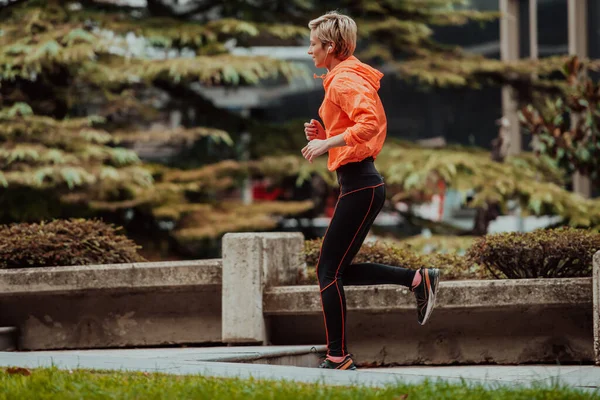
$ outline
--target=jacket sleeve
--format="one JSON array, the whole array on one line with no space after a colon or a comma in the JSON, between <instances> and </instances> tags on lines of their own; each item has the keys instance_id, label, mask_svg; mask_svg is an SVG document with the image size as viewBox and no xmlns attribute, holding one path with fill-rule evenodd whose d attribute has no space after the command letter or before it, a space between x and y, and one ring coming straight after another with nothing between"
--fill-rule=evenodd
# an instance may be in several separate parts
<instances>
[{"instance_id":1,"label":"jacket sleeve","mask_svg":"<svg viewBox=\"0 0 600 400\"><path fill-rule=\"evenodd\" d=\"M344 140L348 146L354 146L364 143L368 141L377 134L381 122L380 117L377 111L376 92L365 82L360 78L352 78L344 76L340 76L332 83L331 90L332 99L348 116L350 120L354 122L354 125L348 128L344 134Z\"/></svg>"}]
</instances>

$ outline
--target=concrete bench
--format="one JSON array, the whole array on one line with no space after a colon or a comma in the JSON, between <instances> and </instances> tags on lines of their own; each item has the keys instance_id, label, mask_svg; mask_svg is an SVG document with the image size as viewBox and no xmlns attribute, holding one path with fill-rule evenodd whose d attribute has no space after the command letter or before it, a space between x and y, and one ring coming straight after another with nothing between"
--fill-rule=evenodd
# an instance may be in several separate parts
<instances>
[{"instance_id":1,"label":"concrete bench","mask_svg":"<svg viewBox=\"0 0 600 400\"><path fill-rule=\"evenodd\" d=\"M221 336L221 260L203 260L198 261L164 262L0 270L0 326L16 326L19 331L19 349L26 350L142 346L190 343L220 343Z\"/></svg>"},{"instance_id":2,"label":"concrete bench","mask_svg":"<svg viewBox=\"0 0 600 400\"><path fill-rule=\"evenodd\" d=\"M381 364L522 363L534 362L589 363L598 358L598 307L592 301L598 294L598 266L596 266L596 281L591 278L467 281L442 282L436 309L431 321L425 326L417 325L414 295L405 288L390 285L347 287L347 336L350 349L360 361ZM226 234L223 250L223 341L227 343L280 344L326 343L318 286L292 286L285 282L302 271L301 259L284 260L276 257L269 258L270 253L286 254L290 257L302 248L302 238L289 236L285 244L276 245L276 236L265 237L258 233ZM290 269L287 276L282 270L286 264ZM277 251L272 246L282 246Z\"/></svg>"},{"instance_id":3,"label":"concrete bench","mask_svg":"<svg viewBox=\"0 0 600 400\"><path fill-rule=\"evenodd\" d=\"M304 239L300 233L231 233L223 237L223 259L194 261L0 270L0 326L16 327L19 333L18 348L22 350L152 346L174 344L270 344L289 345L326 343L318 287L295 285L307 271L302 254ZM350 348L359 361L380 364L512 363L540 362L583 363L600 362L600 252L594 256L594 278L520 280L459 281L441 283L437 307L430 322L424 326L417 325L414 296L406 289L394 285L347 287L347 337Z\"/></svg>"},{"instance_id":4,"label":"concrete bench","mask_svg":"<svg viewBox=\"0 0 600 400\"><path fill-rule=\"evenodd\" d=\"M433 317L425 326L418 325L414 295L405 288L390 285L346 287L347 303L347 338L350 349L358 359L379 364L417 364L498 363L505 364L539 362L556 363L589 362L593 359L592 310L592 283L590 278L556 279L442 282ZM269 340L272 344L288 343L321 342L325 340L319 290L316 286L270 287L264 294L264 313L270 327Z\"/></svg>"}]
</instances>

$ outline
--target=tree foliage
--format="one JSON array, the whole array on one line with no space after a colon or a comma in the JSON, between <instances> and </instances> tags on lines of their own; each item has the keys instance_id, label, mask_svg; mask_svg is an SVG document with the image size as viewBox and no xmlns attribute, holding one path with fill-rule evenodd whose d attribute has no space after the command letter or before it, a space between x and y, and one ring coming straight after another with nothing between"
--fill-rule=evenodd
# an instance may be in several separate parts
<instances>
[{"instance_id":1,"label":"tree foliage","mask_svg":"<svg viewBox=\"0 0 600 400\"><path fill-rule=\"evenodd\" d=\"M136 153L125 148L108 146L114 139L108 132L94 128L94 117L58 121L49 117L35 116L27 104L17 103L12 108L0 110L0 142L3 146L0 150L0 183L6 188L14 185L42 189L52 188L73 190L82 187L96 186L98 192L117 190L126 185L132 185L146 187L152 184L152 178L149 172L140 166L140 161Z\"/></svg>"},{"instance_id":2,"label":"tree foliage","mask_svg":"<svg viewBox=\"0 0 600 400\"><path fill-rule=\"evenodd\" d=\"M287 39L306 33L306 29L299 30L292 27L265 24L258 26L241 21L227 20L214 21L206 24L188 23L182 26L174 21L157 18L137 18L121 9L110 13L78 8L75 2L58 2L32 1L20 6L0 11L3 21L0 42L0 72L1 92L8 101L18 99L30 104L37 111L38 106L46 113L62 117L69 110L63 110L63 115L57 115L58 108L42 107L44 102L64 103L65 108L76 101L79 92L92 89L98 96L110 91L120 93L124 86L131 86L137 83L153 84L158 80L180 83L196 82L208 85L235 85L255 84L262 79L288 79L296 72L291 64L265 57L231 56L223 41L228 39L263 33ZM45 89L53 98L39 101L39 88Z\"/></svg>"},{"instance_id":3,"label":"tree foliage","mask_svg":"<svg viewBox=\"0 0 600 400\"><path fill-rule=\"evenodd\" d=\"M470 0L434 0L430 1L414 0L397 1L377 0L344 0L340 1L320 1L315 14L331 9L339 9L354 17L357 21L359 37L358 56L363 59L378 64L386 63L387 69L396 72L401 79L413 80L426 86L449 87L480 87L484 85L508 84L516 88L522 97L530 97L532 91L559 92L564 89L564 81L554 78L552 74L560 71L567 57L556 57L533 60L524 59L508 63L474 54L468 53L458 46L439 43L434 38L434 29L439 26L462 26L472 22L483 24L494 21L500 17L499 12L483 12L469 9Z\"/></svg>"},{"instance_id":4,"label":"tree foliage","mask_svg":"<svg viewBox=\"0 0 600 400\"><path fill-rule=\"evenodd\" d=\"M214 177L142 162L135 149L148 145L185 148L199 142L230 147L234 145L231 136L223 130L199 126L193 122L174 128L168 127L167 114L188 97L191 84L227 86L253 85L265 80L284 82L303 72L292 64L265 57L232 56L226 42L234 40L242 44L257 38L287 42L306 36L307 28L267 21L257 22L225 18L201 21L182 21L161 11L158 2L149 2L146 12L103 2L51 2L33 0L0 9L3 22L0 37L0 175L0 219L5 222L63 217L71 214L94 215L134 210L158 221L174 223L173 238L182 240L217 237L228 230L272 228L277 222L276 215L300 213L311 206L306 203L280 204L271 209L218 201L219 187L230 191L247 175Z\"/></svg>"},{"instance_id":5,"label":"tree foliage","mask_svg":"<svg viewBox=\"0 0 600 400\"><path fill-rule=\"evenodd\" d=\"M436 85L474 85L505 82L542 88L559 87L555 82L531 81L532 70L545 77L557 68L559 59L506 65L463 53L460 49L434 42L431 28L436 25L461 25L470 21L487 22L498 15L464 9L465 0L406 0L401 2L356 0L330 1L294 0L242 0L173 2L149 0L144 7L124 6L112 0L51 1L31 0L0 8L0 165L0 220L6 222L86 215L110 215L125 224L128 218L143 220L142 229L167 230L167 239L182 244L217 238L226 231L273 229L281 217L305 214L315 204L309 201L245 205L239 202L241 183L249 177L267 176L274 181L303 183L317 174L333 189L336 178L326 170L324 158L311 165L298 156L273 151L285 146L301 148L293 141L303 136L292 121L280 127L268 126L219 108L206 99L198 88L284 83L307 72L294 64L266 57L233 55L232 48L260 44L302 45L308 37L307 22L334 7L353 16L359 25L358 56L374 64L386 63L405 77ZM494 165L485 151L454 148L435 151L404 143L388 145L377 162L388 183L391 198L415 203L427 200L439 180L458 190L474 190L473 206L495 201L506 207L515 200L532 214L557 213L573 226L599 226L596 202L583 200L562 190L563 175L545 160L526 155ZM162 162L143 162L140 155L144 147L185 149L203 145L203 155L188 169ZM236 135L244 129L259 139L248 145L251 153L262 157L242 162ZM169 118L173 110L182 115L180 124L172 124Z\"/></svg>"},{"instance_id":6,"label":"tree foliage","mask_svg":"<svg viewBox=\"0 0 600 400\"><path fill-rule=\"evenodd\" d=\"M438 182L443 180L445 187L463 192L469 206L476 207L496 202L505 213L519 205L524 215L557 215L562 217L564 223L576 227L600 229L600 201L584 198L565 189L566 175L549 157L526 153L509 157L502 163L493 162L488 151L474 148L451 147L439 149L424 148L407 142L389 140L377 159L376 166L386 181L388 197L394 202L402 201L412 205L428 201L438 190ZM291 178L300 184L316 174L333 189L338 186L335 174L327 170L325 157L319 158L310 165L300 155L266 157L248 162L229 161L186 172L175 171L166 177L181 183L201 180L206 190L225 190L235 188L235 179L224 179L225 177L268 176L279 182ZM444 227L432 227L442 232Z\"/></svg>"},{"instance_id":7,"label":"tree foliage","mask_svg":"<svg viewBox=\"0 0 600 400\"><path fill-rule=\"evenodd\" d=\"M589 176L594 183L600 183L600 82L594 82L586 73L587 67L575 56L565 65L563 70L568 88L564 95L548 98L540 105L528 105L520 111L521 122L537 140L536 147L536 152L546 155L555 160L558 165L570 174L578 172L585 176Z\"/></svg>"}]
</instances>

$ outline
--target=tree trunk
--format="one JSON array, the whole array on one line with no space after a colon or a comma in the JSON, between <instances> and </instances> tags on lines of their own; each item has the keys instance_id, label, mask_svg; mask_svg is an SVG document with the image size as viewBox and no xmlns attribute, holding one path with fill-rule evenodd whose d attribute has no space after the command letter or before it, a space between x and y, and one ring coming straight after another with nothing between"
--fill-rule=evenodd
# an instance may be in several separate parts
<instances>
[{"instance_id":1,"label":"tree trunk","mask_svg":"<svg viewBox=\"0 0 600 400\"><path fill-rule=\"evenodd\" d=\"M500 208L498 202L492 202L487 204L487 207L481 207L477 208L477 212L473 228L471 231L471 235L478 236L482 236L488 233L489 225L492 221L496 219L500 214Z\"/></svg>"},{"instance_id":2,"label":"tree trunk","mask_svg":"<svg viewBox=\"0 0 600 400\"><path fill-rule=\"evenodd\" d=\"M477 211L471 235L480 236L487 234L489 228L489 224L499 216L501 211L498 202L488 202L486 206L477 208ZM492 142L492 146L491 157L493 161L503 163L507 155L510 143L510 138L505 119L504 117L497 121L500 126L497 137Z\"/></svg>"}]
</instances>

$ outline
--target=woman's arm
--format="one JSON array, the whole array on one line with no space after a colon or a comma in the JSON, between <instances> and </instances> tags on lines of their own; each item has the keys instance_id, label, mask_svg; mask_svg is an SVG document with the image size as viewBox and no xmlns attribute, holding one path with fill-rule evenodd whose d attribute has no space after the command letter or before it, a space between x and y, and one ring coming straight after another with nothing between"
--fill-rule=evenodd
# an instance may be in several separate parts
<instances>
[{"instance_id":1,"label":"woman's arm","mask_svg":"<svg viewBox=\"0 0 600 400\"><path fill-rule=\"evenodd\" d=\"M385 115L380 115L377 110L376 93L374 89L368 86L366 82L363 83L352 78L342 77L337 78L329 89L331 92L331 100L341 108L348 116L354 125L346 129L343 133L331 137L325 140L312 139L302 150L302 154L307 160L311 162L317 157L336 147L353 146L367 142L378 133L381 125L385 120Z\"/></svg>"},{"instance_id":2,"label":"woman's arm","mask_svg":"<svg viewBox=\"0 0 600 400\"><path fill-rule=\"evenodd\" d=\"M342 147L347 146L345 139L345 137L346 133L342 133L342 134L331 137L330 138L326 140L327 144L327 148L329 149L337 147Z\"/></svg>"},{"instance_id":3,"label":"woman's arm","mask_svg":"<svg viewBox=\"0 0 600 400\"><path fill-rule=\"evenodd\" d=\"M317 157L327 152L332 148L337 147L342 147L347 145L344 139L345 133L338 135L325 140L314 139L307 144L302 150L302 154L307 160L311 162Z\"/></svg>"},{"instance_id":4,"label":"woman's arm","mask_svg":"<svg viewBox=\"0 0 600 400\"><path fill-rule=\"evenodd\" d=\"M343 135L345 145L354 146L367 142L378 133L381 125L384 121L386 117L378 112L376 100L376 91L360 78L357 79L344 76L340 76L335 79L330 88L332 101L337 104L348 116L355 124L347 129Z\"/></svg>"}]
</instances>

